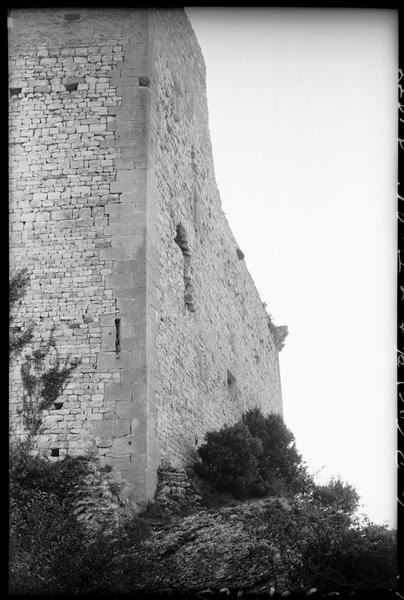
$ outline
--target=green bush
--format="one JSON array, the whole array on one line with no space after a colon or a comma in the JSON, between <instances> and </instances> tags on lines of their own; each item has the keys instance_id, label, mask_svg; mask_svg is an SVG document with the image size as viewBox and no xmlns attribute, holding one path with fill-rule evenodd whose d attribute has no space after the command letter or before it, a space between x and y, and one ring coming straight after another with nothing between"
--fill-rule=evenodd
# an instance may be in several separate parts
<instances>
[{"instance_id":1,"label":"green bush","mask_svg":"<svg viewBox=\"0 0 404 600\"><path fill-rule=\"evenodd\" d=\"M331 507L340 512L349 515L353 515L358 507L360 497L356 490L349 484L344 482L337 478L332 478L327 485L317 485L313 484L312 489L312 497L314 502L326 507Z\"/></svg>"},{"instance_id":2,"label":"green bush","mask_svg":"<svg viewBox=\"0 0 404 600\"><path fill-rule=\"evenodd\" d=\"M98 592L129 592L137 576L136 565L131 556L131 551L139 545L148 532L148 524L133 516L111 526L105 517L109 508L113 513L113 507L108 506L113 490L108 481L103 479L102 470L88 457L67 457L55 463L33 453L33 441L42 424L43 411L56 400L79 361L61 360L51 331L48 342L42 344L33 352L25 357L21 370L24 392L21 399L23 420L27 435L24 442L13 442L10 447L9 464L9 592L13 594L82 594ZM24 330L14 327L15 312L25 293L30 278L24 269L10 279L10 324L9 347L11 360L20 355L32 337L33 325L28 325ZM98 529L90 530L75 516L79 506L85 511L85 517L94 517L90 509L99 508L104 523ZM53 351L51 366L46 368L46 361Z\"/></svg>"},{"instance_id":3,"label":"green bush","mask_svg":"<svg viewBox=\"0 0 404 600\"><path fill-rule=\"evenodd\" d=\"M29 445L19 444L12 447L10 454L9 512L10 516L9 571L9 592L15 594L71 594L101 592L130 591L126 585L129 577L131 582L136 579L136 564L132 563L134 571L129 573L127 553L141 543L148 533L147 524L133 516L129 517L113 530L104 528L91 532L76 518L74 510L76 500L82 498L86 491L85 479L90 472L91 459L83 457L67 457L57 462L29 454Z\"/></svg>"},{"instance_id":4,"label":"green bush","mask_svg":"<svg viewBox=\"0 0 404 600\"><path fill-rule=\"evenodd\" d=\"M196 472L218 491L228 492L238 498L259 497L269 495L286 496L305 491L310 479L295 447L293 434L288 430L280 416L272 414L265 416L256 408L244 414L239 422L230 427L226 426L219 431L206 433L206 442L197 450L201 461L195 467Z\"/></svg>"},{"instance_id":5,"label":"green bush","mask_svg":"<svg viewBox=\"0 0 404 600\"><path fill-rule=\"evenodd\" d=\"M262 548L257 548L254 552L257 563L266 562L268 551L266 545L276 548L276 577L287 589L302 593L312 588L326 592L348 592L352 590L386 590L395 586L396 568L396 532L386 527L369 523L360 523L354 518L337 510L332 504L326 507L306 499L288 501L286 507L279 502L272 504L250 519L246 526L264 542Z\"/></svg>"},{"instance_id":6,"label":"green bush","mask_svg":"<svg viewBox=\"0 0 404 600\"><path fill-rule=\"evenodd\" d=\"M248 497L255 494L260 494L263 489L258 467L259 463L259 458L262 453L262 445L259 439L253 437L245 423L240 422L230 427L226 427L216 432L208 432L205 437L206 442L197 450L202 462L195 465L196 472L219 492L227 492L239 498Z\"/></svg>"},{"instance_id":7,"label":"green bush","mask_svg":"<svg viewBox=\"0 0 404 600\"><path fill-rule=\"evenodd\" d=\"M267 495L293 495L301 492L308 491L310 480L303 463L301 455L297 451L292 433L286 426L281 416L277 414L263 415L259 408L253 408L243 415L242 421L248 428L252 436L260 440L263 451L259 459L259 472Z\"/></svg>"},{"instance_id":8,"label":"green bush","mask_svg":"<svg viewBox=\"0 0 404 600\"><path fill-rule=\"evenodd\" d=\"M17 503L22 505L29 500L32 494L39 493L47 494L53 497L67 508L71 508L79 493L79 488L83 483L84 478L88 475L90 459L85 457L71 457L67 456L62 460L53 462L42 456L30 454L30 445L21 443L11 445L9 456L9 485L10 495Z\"/></svg>"}]
</instances>

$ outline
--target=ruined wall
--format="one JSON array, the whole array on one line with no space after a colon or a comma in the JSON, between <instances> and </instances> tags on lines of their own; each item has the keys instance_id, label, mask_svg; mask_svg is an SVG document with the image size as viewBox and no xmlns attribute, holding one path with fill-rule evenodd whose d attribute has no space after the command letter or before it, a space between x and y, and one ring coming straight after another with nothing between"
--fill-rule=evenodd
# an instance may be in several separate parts
<instances>
[{"instance_id":1,"label":"ruined wall","mask_svg":"<svg viewBox=\"0 0 404 600\"><path fill-rule=\"evenodd\" d=\"M259 405L265 412L282 410L278 356L267 315L222 210L215 180L209 131L204 62L196 37L184 13L161 11L152 13L149 34L151 75L149 132L148 243L151 247L154 271L158 271L158 278L149 280L153 298L148 300L153 316L156 353L154 357L154 385L157 402L157 431L162 457L181 465L202 442L205 432L236 421L247 408Z\"/></svg>"},{"instance_id":2,"label":"ruined wall","mask_svg":"<svg viewBox=\"0 0 404 600\"><path fill-rule=\"evenodd\" d=\"M82 359L57 404L44 414L44 432L38 439L38 448L55 459L92 450L113 468L117 479L125 482L124 494L140 505L153 496L161 459L182 466L202 440L205 431L235 421L247 407L259 405L266 411L282 411L276 333L269 320L221 209L215 182L208 127L204 64L196 38L183 10L85 9L12 10L10 33L10 255L12 272L26 267L31 275L31 284L18 312L18 323L35 322L33 346L48 338L52 326L60 355ZM19 407L21 358L13 365L11 380L11 421L16 436L24 434Z\"/></svg>"}]
</instances>

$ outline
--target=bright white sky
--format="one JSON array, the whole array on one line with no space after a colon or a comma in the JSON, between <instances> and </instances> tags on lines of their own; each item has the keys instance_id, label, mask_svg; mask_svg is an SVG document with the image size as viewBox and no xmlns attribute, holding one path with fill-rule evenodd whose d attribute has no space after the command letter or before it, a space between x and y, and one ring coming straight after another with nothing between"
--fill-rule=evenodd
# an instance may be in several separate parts
<instances>
[{"instance_id":1,"label":"bright white sky","mask_svg":"<svg viewBox=\"0 0 404 600\"><path fill-rule=\"evenodd\" d=\"M322 469L317 478L321 482L338 475L356 487L362 498L363 510L373 521L396 523L395 410L395 304L397 144L397 11L381 10L186 8L206 61L209 115L216 176L222 204L257 287L276 323L289 326L289 336L280 357L285 420L295 436L297 445L312 473Z\"/></svg>"}]
</instances>

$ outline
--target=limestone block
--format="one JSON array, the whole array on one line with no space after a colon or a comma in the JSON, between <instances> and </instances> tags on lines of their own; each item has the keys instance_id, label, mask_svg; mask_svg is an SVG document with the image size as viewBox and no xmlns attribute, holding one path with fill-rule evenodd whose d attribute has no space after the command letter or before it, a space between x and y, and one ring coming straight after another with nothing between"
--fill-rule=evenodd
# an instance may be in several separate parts
<instances>
[{"instance_id":1,"label":"limestone block","mask_svg":"<svg viewBox=\"0 0 404 600\"><path fill-rule=\"evenodd\" d=\"M116 414L118 418L127 419L131 419L131 426L133 431L133 419L136 417L138 410L137 406L133 402L129 401L118 401L116 405Z\"/></svg>"},{"instance_id":2,"label":"limestone block","mask_svg":"<svg viewBox=\"0 0 404 600\"><path fill-rule=\"evenodd\" d=\"M111 447L109 451L108 450L108 455L112 456L117 455L123 456L127 456L135 452L134 437L132 436L124 436L126 437L115 438Z\"/></svg>"},{"instance_id":3,"label":"limestone block","mask_svg":"<svg viewBox=\"0 0 404 600\"><path fill-rule=\"evenodd\" d=\"M93 431L95 436L102 437L112 437L113 439L124 436L128 435L130 432L130 420L117 419L115 420L107 420L97 421L93 423Z\"/></svg>"}]
</instances>

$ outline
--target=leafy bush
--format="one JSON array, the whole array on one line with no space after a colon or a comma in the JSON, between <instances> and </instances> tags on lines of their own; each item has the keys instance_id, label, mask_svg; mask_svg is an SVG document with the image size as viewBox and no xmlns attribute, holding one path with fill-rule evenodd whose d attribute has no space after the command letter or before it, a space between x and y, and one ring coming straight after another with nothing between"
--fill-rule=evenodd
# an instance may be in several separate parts
<instances>
[{"instance_id":1,"label":"leafy bush","mask_svg":"<svg viewBox=\"0 0 404 600\"><path fill-rule=\"evenodd\" d=\"M104 517L114 509L109 504L114 491L108 481L99 481L103 471L97 467L90 457L67 457L55 463L33 453L33 442L42 425L43 411L56 400L79 361L71 361L69 356L61 362L52 333L49 339L26 357L21 369L24 392L21 400L23 421L27 430L25 441L13 442L10 448L9 463L9 591L13 594L80 594L101 592L131 591L129 587L136 578L136 565L129 552L141 542L148 532L147 524L132 515L111 528ZM24 296L30 278L23 269L10 280L10 359L20 354L32 338L32 324L23 330L13 327L15 306ZM94 506L102 513L104 525L91 531L76 516L78 510L87 510L86 517L93 516ZM50 352L54 353L53 362L48 360Z\"/></svg>"},{"instance_id":2,"label":"leafy bush","mask_svg":"<svg viewBox=\"0 0 404 600\"><path fill-rule=\"evenodd\" d=\"M83 457L67 457L57 462L51 462L45 458L30 455L28 444L20 444L13 447L10 453L10 500L9 591L14 594L25 594L66 593L70 594L115 591L125 585L128 559L123 557L147 536L148 528L146 523L132 515L111 531L105 527L90 533L83 523L77 520L74 509L77 499L81 499L86 491L86 479L91 472L91 459ZM130 573L131 580L135 579L135 573Z\"/></svg>"},{"instance_id":3,"label":"leafy bush","mask_svg":"<svg viewBox=\"0 0 404 600\"><path fill-rule=\"evenodd\" d=\"M331 507L340 512L350 515L354 514L358 507L360 498L358 493L350 484L342 482L339 478L332 478L328 484L324 485L312 485L312 493L313 501L325 507Z\"/></svg>"},{"instance_id":4,"label":"leafy bush","mask_svg":"<svg viewBox=\"0 0 404 600\"><path fill-rule=\"evenodd\" d=\"M263 549L257 548L255 552L255 560L264 564L267 559L267 550L265 544L275 548L276 577L278 584L297 592L313 588L326 592L347 592L351 590L386 590L394 587L396 572L396 532L386 527L369 523L364 525L348 515L340 512L332 504L326 507L314 502L296 499L289 502L287 508L278 502L267 507L264 513L260 513L247 524L263 542Z\"/></svg>"},{"instance_id":5,"label":"leafy bush","mask_svg":"<svg viewBox=\"0 0 404 600\"><path fill-rule=\"evenodd\" d=\"M14 314L17 303L22 299L25 294L29 281L29 276L27 270L23 269L15 274L10 280L9 285L9 354L10 362L14 357L14 355L20 353L23 348L28 344L32 337L33 326L31 322L25 329L21 331L21 328L14 326Z\"/></svg>"},{"instance_id":6,"label":"leafy bush","mask_svg":"<svg viewBox=\"0 0 404 600\"><path fill-rule=\"evenodd\" d=\"M259 409L255 408L245 413L240 421L231 427L225 426L220 431L207 433L205 437L206 441L197 451L202 461L195 466L195 471L218 491L226 491L239 498L260 497L267 495L288 496L308 489L309 477L294 444L294 438L279 415L271 414L265 417Z\"/></svg>"},{"instance_id":7,"label":"leafy bush","mask_svg":"<svg viewBox=\"0 0 404 600\"><path fill-rule=\"evenodd\" d=\"M225 427L217 432L208 432L205 437L206 443L197 450L203 462L195 464L195 471L210 483L216 490L230 493L239 498L251 496L253 490L260 491L262 486L258 469L259 458L262 453L262 445L260 441L252 436L247 426L240 422L230 427Z\"/></svg>"},{"instance_id":8,"label":"leafy bush","mask_svg":"<svg viewBox=\"0 0 404 600\"><path fill-rule=\"evenodd\" d=\"M29 445L22 443L11 445L9 456L9 489L10 497L19 505L29 502L30 497L35 493L46 494L53 497L67 508L71 508L79 493L78 489L89 472L89 459L84 457L67 457L60 461L52 462L45 458L38 455L31 455Z\"/></svg>"},{"instance_id":9,"label":"leafy bush","mask_svg":"<svg viewBox=\"0 0 404 600\"><path fill-rule=\"evenodd\" d=\"M259 470L260 476L264 483L265 493L269 495L291 495L308 490L310 479L305 468L301 457L296 448L293 434L286 426L280 414L269 414L264 416L259 408L253 408L243 415L242 421L248 428L252 436L260 440L263 451L259 460Z\"/></svg>"}]
</instances>

